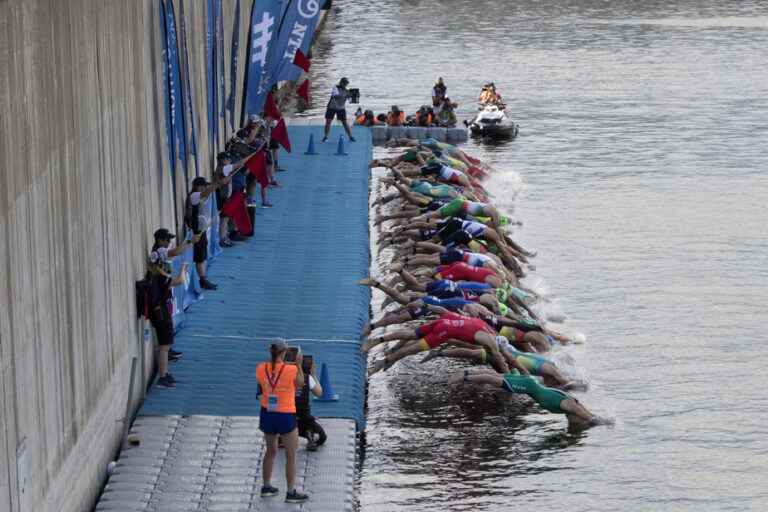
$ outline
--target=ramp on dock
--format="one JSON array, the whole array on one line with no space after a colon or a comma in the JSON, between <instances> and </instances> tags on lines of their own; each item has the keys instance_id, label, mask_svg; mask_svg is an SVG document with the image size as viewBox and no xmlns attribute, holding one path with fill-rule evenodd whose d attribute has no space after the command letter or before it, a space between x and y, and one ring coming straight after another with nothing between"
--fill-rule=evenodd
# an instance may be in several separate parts
<instances>
[{"instance_id":1,"label":"ramp on dock","mask_svg":"<svg viewBox=\"0 0 768 512\"><path fill-rule=\"evenodd\" d=\"M178 383L176 390L152 388L130 431L141 439L138 446L125 446L95 510L119 512L222 511L336 511L353 510L357 435L364 427L365 361L359 351L359 334L369 314L370 291L355 282L369 273L368 213L369 163L372 153L371 133L366 129L354 129L355 143L344 143L345 155L337 155L339 132L334 129L328 143L321 144L322 126L290 126L293 154L281 153L280 164L289 171L277 174L283 188L268 191L273 208L258 209L254 237L229 249L212 264L207 275L220 286L188 309L183 329L177 333L175 347L185 353L183 359L170 367ZM326 364L334 392L340 396L337 402L313 401L312 409L328 433L328 445L310 454L299 444L297 486L310 494L310 501L300 506L285 504L282 496L260 499L262 436L258 428L255 364L267 359L270 340L278 336L291 340L314 358L318 368ZM283 466L276 465L274 483L284 492ZM304 155L310 134L314 134L318 155Z\"/></svg>"}]
</instances>

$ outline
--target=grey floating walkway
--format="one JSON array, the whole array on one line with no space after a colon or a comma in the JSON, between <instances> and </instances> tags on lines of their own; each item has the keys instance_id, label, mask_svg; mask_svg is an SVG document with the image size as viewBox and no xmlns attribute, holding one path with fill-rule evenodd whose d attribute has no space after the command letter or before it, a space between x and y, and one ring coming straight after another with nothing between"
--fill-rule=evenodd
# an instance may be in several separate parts
<instances>
[{"instance_id":1,"label":"grey floating walkway","mask_svg":"<svg viewBox=\"0 0 768 512\"><path fill-rule=\"evenodd\" d=\"M289 126L294 153L280 156L280 165L290 171L277 176L284 188L268 191L275 208L258 210L254 236L214 259L207 275L220 286L188 307L174 347L184 352L184 358L170 367L179 384L171 390L152 387L130 431L140 438L140 446L125 446L95 510L100 511L149 512L264 511L298 510L335 512L353 509L357 434L364 429L365 361L359 350L359 333L369 314L370 291L355 282L369 273L368 217L369 162L372 154L371 131L358 127L354 133L357 142L345 144L346 155L336 155L339 131L334 130L329 142L321 145L322 126ZM263 437L258 428L255 364L268 358L268 342L277 335L291 340L329 370L331 386L340 399L335 402L313 401L312 410L328 433L327 445L310 454L301 439L298 457L297 487L310 493L310 501L301 505L283 503L284 496L260 498ZM274 471L273 483L286 492L282 454ZM304 155L311 133L319 155Z\"/></svg>"},{"instance_id":2,"label":"grey floating walkway","mask_svg":"<svg viewBox=\"0 0 768 512\"><path fill-rule=\"evenodd\" d=\"M96 508L96 512L179 512L184 511L233 512L260 511L352 511L356 458L356 433L353 420L327 419L321 420L328 435L327 445L315 453L300 449L297 458L298 477L297 485L311 491L311 500L301 506L284 503L283 496L262 499L259 495L261 483L261 459L264 446L262 433L258 430L258 417L180 416L145 416L137 419L130 431L141 439L141 444L135 447L129 446L124 450ZM274 472L274 483L284 482L284 458L279 455Z\"/></svg>"}]
</instances>

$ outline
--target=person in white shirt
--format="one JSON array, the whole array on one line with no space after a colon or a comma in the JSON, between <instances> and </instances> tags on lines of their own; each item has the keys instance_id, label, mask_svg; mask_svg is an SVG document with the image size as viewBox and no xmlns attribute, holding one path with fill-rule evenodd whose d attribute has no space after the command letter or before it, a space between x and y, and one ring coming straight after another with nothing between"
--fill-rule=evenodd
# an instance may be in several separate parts
<instances>
[{"instance_id":1,"label":"person in white shirt","mask_svg":"<svg viewBox=\"0 0 768 512\"><path fill-rule=\"evenodd\" d=\"M325 128L323 142L327 141L333 119L336 118L341 122L351 142L355 142L346 118L346 114L345 105L349 94L347 88L349 81L345 76L337 85L333 87L325 115Z\"/></svg>"}]
</instances>

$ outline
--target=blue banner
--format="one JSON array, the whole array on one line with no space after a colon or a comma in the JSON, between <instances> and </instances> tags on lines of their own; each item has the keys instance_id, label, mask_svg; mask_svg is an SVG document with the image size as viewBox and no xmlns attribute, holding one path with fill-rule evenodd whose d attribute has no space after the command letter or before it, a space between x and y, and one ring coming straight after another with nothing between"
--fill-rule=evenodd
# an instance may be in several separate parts
<instances>
[{"instance_id":1,"label":"blue banner","mask_svg":"<svg viewBox=\"0 0 768 512\"><path fill-rule=\"evenodd\" d=\"M187 166L186 137L186 127L184 115L184 109L183 92L180 74L179 56L173 0L166 0L166 25L168 70L170 79L169 84L169 94L171 114L171 120L178 157L182 162L185 173Z\"/></svg>"},{"instance_id":2,"label":"blue banner","mask_svg":"<svg viewBox=\"0 0 768 512\"><path fill-rule=\"evenodd\" d=\"M215 0L216 4L217 24L217 36L216 41L217 51L217 66L219 71L218 84L220 91L220 117L224 119L225 131L226 129L226 121L225 117L226 109L226 95L225 72L225 58L224 35L224 30L222 6L222 0Z\"/></svg>"},{"instance_id":3,"label":"blue banner","mask_svg":"<svg viewBox=\"0 0 768 512\"><path fill-rule=\"evenodd\" d=\"M180 1L180 8L179 19L181 54L181 67L184 79L183 83L185 86L184 97L186 106L185 113L190 121L189 144L189 154L193 156L195 167L195 176L199 176L199 169L197 147L195 118L194 113L194 102L192 92L192 85L190 80L188 51L186 27L186 19L184 11L184 1Z\"/></svg>"},{"instance_id":4,"label":"blue banner","mask_svg":"<svg viewBox=\"0 0 768 512\"><path fill-rule=\"evenodd\" d=\"M275 49L274 59L276 60L277 71L269 86L282 80L297 81L303 71L292 63L298 48L307 56L317 26L321 5L321 0L293 0L288 7L283 22Z\"/></svg>"},{"instance_id":5,"label":"blue banner","mask_svg":"<svg viewBox=\"0 0 768 512\"><path fill-rule=\"evenodd\" d=\"M206 73L207 95L208 132L211 145L211 155L215 152L214 146L216 137L218 133L217 127L216 106L217 100L216 79L217 81L216 64L215 38L216 30L214 0L207 0L206 47Z\"/></svg>"},{"instance_id":6,"label":"blue banner","mask_svg":"<svg viewBox=\"0 0 768 512\"><path fill-rule=\"evenodd\" d=\"M169 72L168 60L166 10L165 1L161 0L159 4L161 10L160 15L162 34L162 59L163 89L166 122L166 133L170 168L172 183L175 191L175 141L172 118L171 99L170 73Z\"/></svg>"},{"instance_id":7,"label":"blue banner","mask_svg":"<svg viewBox=\"0 0 768 512\"><path fill-rule=\"evenodd\" d=\"M279 25L279 18L281 11L281 0L254 0L251 16L249 35L248 63L246 70L246 78L244 93L243 113L241 123L243 123L245 117L254 114L260 114L270 85L270 77L276 73L276 59L268 59L275 41Z\"/></svg>"},{"instance_id":8,"label":"blue banner","mask_svg":"<svg viewBox=\"0 0 768 512\"><path fill-rule=\"evenodd\" d=\"M236 93L237 71L239 44L240 22L240 0L237 0L235 7L231 45L230 81L230 92L227 104L227 109L229 110L231 131L235 132L235 113Z\"/></svg>"}]
</instances>

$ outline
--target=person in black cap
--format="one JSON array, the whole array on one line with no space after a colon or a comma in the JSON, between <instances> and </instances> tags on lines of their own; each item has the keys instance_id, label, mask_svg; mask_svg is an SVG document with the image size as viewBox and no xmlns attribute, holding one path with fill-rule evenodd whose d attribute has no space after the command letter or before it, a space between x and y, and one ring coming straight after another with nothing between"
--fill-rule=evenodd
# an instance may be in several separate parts
<instances>
[{"instance_id":1,"label":"person in black cap","mask_svg":"<svg viewBox=\"0 0 768 512\"><path fill-rule=\"evenodd\" d=\"M199 235L197 243L194 244L193 259L196 265L200 285L203 289L216 290L218 286L206 279L206 264L208 253L208 242L206 232L210 224L210 216L206 210L205 203L209 195L216 189L216 185L208 182L205 177L196 177L192 182L192 189L188 195L185 204L185 223L194 235Z\"/></svg>"},{"instance_id":2,"label":"person in black cap","mask_svg":"<svg viewBox=\"0 0 768 512\"><path fill-rule=\"evenodd\" d=\"M175 247L169 248L175 235L165 228L160 228L154 232L154 243L148 259L151 282L149 302L149 316L150 322L155 330L158 342L157 362L158 372L158 386L165 388L174 388L176 381L168 370L168 360L174 361L180 358L183 353L171 350L174 339L172 287L182 284L186 279L187 268L185 263L177 277L172 277L171 259L185 250L198 239L194 238L190 241L184 241Z\"/></svg>"},{"instance_id":3,"label":"person in black cap","mask_svg":"<svg viewBox=\"0 0 768 512\"><path fill-rule=\"evenodd\" d=\"M326 143L332 122L335 116L342 124L351 142L355 142L346 118L345 104L349 95L347 88L349 81L345 76L332 90L331 97L328 103L325 115L325 126L324 137L321 141Z\"/></svg>"}]
</instances>

